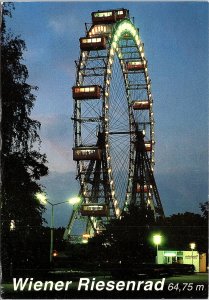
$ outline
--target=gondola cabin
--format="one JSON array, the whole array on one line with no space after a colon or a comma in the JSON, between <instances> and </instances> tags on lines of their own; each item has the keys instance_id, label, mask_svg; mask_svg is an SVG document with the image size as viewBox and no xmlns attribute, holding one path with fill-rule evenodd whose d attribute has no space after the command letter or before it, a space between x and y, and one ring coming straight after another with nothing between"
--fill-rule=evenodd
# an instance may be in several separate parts
<instances>
[{"instance_id":1,"label":"gondola cabin","mask_svg":"<svg viewBox=\"0 0 209 300\"><path fill-rule=\"evenodd\" d=\"M139 184L137 184L137 188L136 192L139 193L143 193L141 192L147 193L148 192L148 188L147 185L142 186Z\"/></svg>"},{"instance_id":2,"label":"gondola cabin","mask_svg":"<svg viewBox=\"0 0 209 300\"><path fill-rule=\"evenodd\" d=\"M104 36L100 36L102 37L84 37L80 38L80 49L85 51L98 50L102 50L106 49L106 37Z\"/></svg>"},{"instance_id":3,"label":"gondola cabin","mask_svg":"<svg viewBox=\"0 0 209 300\"><path fill-rule=\"evenodd\" d=\"M92 20L93 24L99 24L114 23L119 20L130 17L129 16L129 11L126 9L118 9L120 10L102 11L92 12Z\"/></svg>"},{"instance_id":4,"label":"gondola cabin","mask_svg":"<svg viewBox=\"0 0 209 300\"><path fill-rule=\"evenodd\" d=\"M121 10L117 10L115 11L116 17L116 21L127 18L129 18L129 10L125 9L119 9Z\"/></svg>"},{"instance_id":5,"label":"gondola cabin","mask_svg":"<svg viewBox=\"0 0 209 300\"><path fill-rule=\"evenodd\" d=\"M152 145L150 141L146 141L145 144L145 150L148 152L152 150Z\"/></svg>"},{"instance_id":6,"label":"gondola cabin","mask_svg":"<svg viewBox=\"0 0 209 300\"><path fill-rule=\"evenodd\" d=\"M98 36L103 36L101 35L108 36L111 32L111 25L105 24L101 25L103 24L99 24L97 25L93 25L89 31L88 34L89 37Z\"/></svg>"},{"instance_id":7,"label":"gondola cabin","mask_svg":"<svg viewBox=\"0 0 209 300\"><path fill-rule=\"evenodd\" d=\"M132 108L135 110L145 110L150 108L150 101L146 100L141 100L143 101L136 101L132 102Z\"/></svg>"},{"instance_id":8,"label":"gondola cabin","mask_svg":"<svg viewBox=\"0 0 209 300\"><path fill-rule=\"evenodd\" d=\"M126 63L126 65L127 71L131 71L144 70L145 68L144 62L140 60L141 61L130 61Z\"/></svg>"},{"instance_id":9,"label":"gondola cabin","mask_svg":"<svg viewBox=\"0 0 209 300\"><path fill-rule=\"evenodd\" d=\"M73 100L74 99L78 100L87 99L100 99L101 93L101 86L95 85L91 85L93 86L76 86L72 87Z\"/></svg>"},{"instance_id":10,"label":"gondola cabin","mask_svg":"<svg viewBox=\"0 0 209 300\"><path fill-rule=\"evenodd\" d=\"M102 149L101 149L97 147L77 147L73 148L73 160L77 161L84 160L101 160L102 158Z\"/></svg>"},{"instance_id":11,"label":"gondola cabin","mask_svg":"<svg viewBox=\"0 0 209 300\"><path fill-rule=\"evenodd\" d=\"M97 217L97 216L101 217L105 217L109 215L109 210L107 205L105 204L91 203L87 203L89 204L85 204L81 205L81 207L80 211L82 216L93 216Z\"/></svg>"},{"instance_id":12,"label":"gondola cabin","mask_svg":"<svg viewBox=\"0 0 209 300\"><path fill-rule=\"evenodd\" d=\"M96 12L92 12L92 20L93 24L98 24L113 23L117 20L116 19L115 11L98 11Z\"/></svg>"}]
</instances>

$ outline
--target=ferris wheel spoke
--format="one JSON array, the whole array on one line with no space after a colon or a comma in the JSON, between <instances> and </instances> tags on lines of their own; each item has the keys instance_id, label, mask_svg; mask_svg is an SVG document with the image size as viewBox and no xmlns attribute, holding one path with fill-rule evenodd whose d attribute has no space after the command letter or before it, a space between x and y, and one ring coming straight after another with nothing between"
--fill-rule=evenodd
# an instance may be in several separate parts
<instances>
[{"instance_id":1,"label":"ferris wheel spoke","mask_svg":"<svg viewBox=\"0 0 209 300\"><path fill-rule=\"evenodd\" d=\"M129 152L127 148L129 144L129 137L124 137L123 135L123 139L119 138L115 138L110 140L110 148L111 153L112 161L113 176L115 181L116 198L117 198L120 204L121 209L122 208L125 196L126 191L126 187L128 175L129 156Z\"/></svg>"},{"instance_id":2,"label":"ferris wheel spoke","mask_svg":"<svg viewBox=\"0 0 209 300\"><path fill-rule=\"evenodd\" d=\"M140 188L138 181L142 182L140 174L145 174L143 179L148 187L149 179L154 177L147 175L147 168L151 173L154 165L153 159L154 151L154 121L152 107L151 81L148 74L147 63L144 52L144 46L139 36L137 29L130 19L128 9L107 11L108 18L100 12L92 12L92 26L87 27L86 36L80 39L80 46L81 50L80 57L76 65L77 73L75 89L79 92L80 101L74 96L74 128L75 144L73 150L73 154L78 166L78 177L80 181L82 202L90 209L84 213L81 206L80 215L91 218L94 229L102 229L101 223L107 222L107 217L112 218L120 216L127 204L134 203L138 205L141 197ZM151 200L153 211L157 205L162 210L155 185L152 189L151 196L145 193L145 201ZM143 155L137 150L137 143L142 143ZM147 163L139 164L141 155ZM143 165L146 170L139 172ZM94 206L93 200L101 207ZM154 191L157 196L154 200ZM138 137L142 134L143 138ZM90 93L93 88L94 92Z\"/></svg>"}]
</instances>

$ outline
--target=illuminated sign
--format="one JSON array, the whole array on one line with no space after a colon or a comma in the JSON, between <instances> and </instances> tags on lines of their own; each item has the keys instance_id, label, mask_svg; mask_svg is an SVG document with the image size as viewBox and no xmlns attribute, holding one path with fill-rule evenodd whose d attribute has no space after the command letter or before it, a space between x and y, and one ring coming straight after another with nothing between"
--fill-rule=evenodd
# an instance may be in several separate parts
<instances>
[{"instance_id":1,"label":"illuminated sign","mask_svg":"<svg viewBox=\"0 0 209 300\"><path fill-rule=\"evenodd\" d=\"M169 253L164 253L164 256L169 257L176 257L176 253L171 253L173 252Z\"/></svg>"}]
</instances>

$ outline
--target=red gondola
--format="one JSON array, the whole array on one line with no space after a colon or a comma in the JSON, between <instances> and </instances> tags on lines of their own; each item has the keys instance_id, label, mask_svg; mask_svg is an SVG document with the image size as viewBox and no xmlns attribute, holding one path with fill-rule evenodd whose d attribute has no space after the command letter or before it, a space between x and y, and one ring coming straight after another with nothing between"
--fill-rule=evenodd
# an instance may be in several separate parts
<instances>
[{"instance_id":1,"label":"red gondola","mask_svg":"<svg viewBox=\"0 0 209 300\"><path fill-rule=\"evenodd\" d=\"M146 100L142 100L144 101L134 101L132 104L133 109L136 110L145 110L150 108L150 101Z\"/></svg>"},{"instance_id":2,"label":"red gondola","mask_svg":"<svg viewBox=\"0 0 209 300\"><path fill-rule=\"evenodd\" d=\"M73 98L78 100L87 99L100 99L101 93L101 86L95 85L91 85L93 86L76 86L72 87Z\"/></svg>"},{"instance_id":3,"label":"red gondola","mask_svg":"<svg viewBox=\"0 0 209 300\"><path fill-rule=\"evenodd\" d=\"M128 71L132 71L143 70L145 69L145 66L143 61L130 61L126 63L126 67Z\"/></svg>"},{"instance_id":4,"label":"red gondola","mask_svg":"<svg viewBox=\"0 0 209 300\"><path fill-rule=\"evenodd\" d=\"M106 37L104 36L100 36L102 37L83 37L79 39L80 43L80 49L85 51L96 50L102 50L106 49Z\"/></svg>"},{"instance_id":5,"label":"red gondola","mask_svg":"<svg viewBox=\"0 0 209 300\"><path fill-rule=\"evenodd\" d=\"M108 36L111 32L111 25L105 24L95 24L97 25L92 25L88 33L88 37L101 36L103 36L108 37Z\"/></svg>"},{"instance_id":6,"label":"red gondola","mask_svg":"<svg viewBox=\"0 0 209 300\"><path fill-rule=\"evenodd\" d=\"M113 23L119 20L130 17L129 16L129 10L125 9L118 9L120 10L102 11L92 12L92 20L93 24L100 24Z\"/></svg>"},{"instance_id":7,"label":"red gondola","mask_svg":"<svg viewBox=\"0 0 209 300\"><path fill-rule=\"evenodd\" d=\"M145 148L147 152L148 150L148 152L152 150L152 145L150 141L146 141L145 144Z\"/></svg>"},{"instance_id":8,"label":"red gondola","mask_svg":"<svg viewBox=\"0 0 209 300\"><path fill-rule=\"evenodd\" d=\"M116 17L116 21L119 20L126 18L129 18L129 10L125 9L119 9L121 10L117 10L115 11Z\"/></svg>"},{"instance_id":9,"label":"red gondola","mask_svg":"<svg viewBox=\"0 0 209 300\"><path fill-rule=\"evenodd\" d=\"M139 184L137 184L137 188L136 192L139 193L141 193L143 190L145 194L146 193L148 192L148 188L147 185L144 185L144 191L141 185Z\"/></svg>"}]
</instances>

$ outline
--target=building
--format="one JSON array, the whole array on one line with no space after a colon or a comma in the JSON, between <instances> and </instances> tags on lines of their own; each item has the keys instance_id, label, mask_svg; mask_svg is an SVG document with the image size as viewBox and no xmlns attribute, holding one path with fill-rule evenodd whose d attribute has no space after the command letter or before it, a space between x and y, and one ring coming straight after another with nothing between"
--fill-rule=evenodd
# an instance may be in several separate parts
<instances>
[{"instance_id":1,"label":"building","mask_svg":"<svg viewBox=\"0 0 209 300\"><path fill-rule=\"evenodd\" d=\"M195 268L195 272L206 272L206 253L201 254L200 255L198 251L186 251L168 250L159 250L158 252L157 259L157 263L160 264L170 264L174 263L185 264L193 264Z\"/></svg>"}]
</instances>

